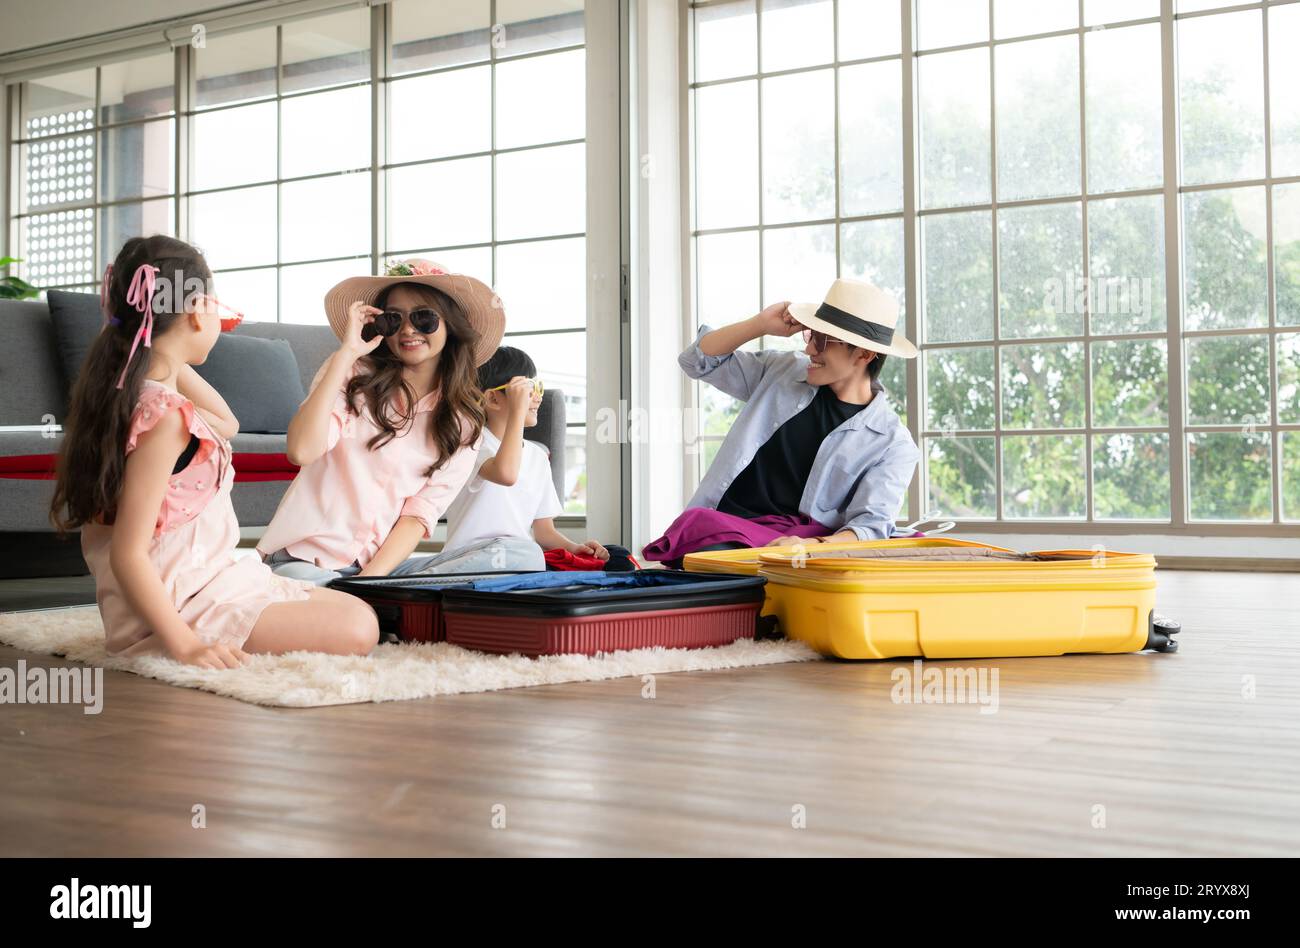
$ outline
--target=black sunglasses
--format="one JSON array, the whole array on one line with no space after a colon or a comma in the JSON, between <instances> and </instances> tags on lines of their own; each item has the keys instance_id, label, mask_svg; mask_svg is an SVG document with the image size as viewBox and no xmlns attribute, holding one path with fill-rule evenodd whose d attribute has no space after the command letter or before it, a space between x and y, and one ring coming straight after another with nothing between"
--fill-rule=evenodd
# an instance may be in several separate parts
<instances>
[{"instance_id":1,"label":"black sunglasses","mask_svg":"<svg viewBox=\"0 0 1300 948\"><path fill-rule=\"evenodd\" d=\"M386 337L391 336L400 331L405 314L397 310L385 310L362 328L361 336L364 341L369 341L378 335ZM437 332L442 318L434 309L422 307L411 311L407 317L415 331L425 334Z\"/></svg>"}]
</instances>

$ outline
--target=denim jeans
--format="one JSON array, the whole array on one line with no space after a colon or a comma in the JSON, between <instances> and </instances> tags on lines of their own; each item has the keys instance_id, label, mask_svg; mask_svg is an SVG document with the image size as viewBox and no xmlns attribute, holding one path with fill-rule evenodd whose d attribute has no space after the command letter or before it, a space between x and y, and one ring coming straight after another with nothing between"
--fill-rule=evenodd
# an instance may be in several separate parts
<instances>
[{"instance_id":1,"label":"denim jeans","mask_svg":"<svg viewBox=\"0 0 1300 948\"><path fill-rule=\"evenodd\" d=\"M528 538L499 538L479 541L461 549L423 556L409 557L387 575L394 576L502 571L521 572L546 569L543 551L537 543ZM356 563L334 571L294 557L283 549L271 554L264 560L276 574L324 586L336 579L356 575L362 568Z\"/></svg>"}]
</instances>

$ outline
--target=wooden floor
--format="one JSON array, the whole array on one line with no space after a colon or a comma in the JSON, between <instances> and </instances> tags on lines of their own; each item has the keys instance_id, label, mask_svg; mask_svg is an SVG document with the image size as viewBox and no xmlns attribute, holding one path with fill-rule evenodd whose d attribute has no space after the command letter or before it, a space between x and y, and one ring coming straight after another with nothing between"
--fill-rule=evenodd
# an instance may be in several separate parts
<instances>
[{"instance_id":1,"label":"wooden floor","mask_svg":"<svg viewBox=\"0 0 1300 948\"><path fill-rule=\"evenodd\" d=\"M71 706L0 705L0 855L525 855L722 854L785 855L1295 855L1300 837L1300 575L1161 572L1159 608L1185 623L1180 653L957 662L1000 670L998 713L981 715L977 706L892 704L890 671L911 663L819 663L659 676L654 699L643 698L640 679L582 683L386 704L303 710L265 709L120 673L105 673L105 711L92 717ZM0 647L0 663L62 664ZM195 805L206 808L206 829L190 827ZM1245 676L1254 677L1255 697L1243 697Z\"/></svg>"}]
</instances>

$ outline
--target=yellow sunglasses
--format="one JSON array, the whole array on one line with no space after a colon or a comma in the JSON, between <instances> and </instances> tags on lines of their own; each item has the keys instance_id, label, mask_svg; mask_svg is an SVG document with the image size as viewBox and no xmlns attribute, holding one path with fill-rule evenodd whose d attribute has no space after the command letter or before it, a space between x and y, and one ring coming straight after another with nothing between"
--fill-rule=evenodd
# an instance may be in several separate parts
<instances>
[{"instance_id":1,"label":"yellow sunglasses","mask_svg":"<svg viewBox=\"0 0 1300 948\"><path fill-rule=\"evenodd\" d=\"M532 382L533 393L537 396L541 397L544 393L544 382L539 378L528 380ZM508 388L511 383L510 382L484 390L486 392L498 391Z\"/></svg>"}]
</instances>

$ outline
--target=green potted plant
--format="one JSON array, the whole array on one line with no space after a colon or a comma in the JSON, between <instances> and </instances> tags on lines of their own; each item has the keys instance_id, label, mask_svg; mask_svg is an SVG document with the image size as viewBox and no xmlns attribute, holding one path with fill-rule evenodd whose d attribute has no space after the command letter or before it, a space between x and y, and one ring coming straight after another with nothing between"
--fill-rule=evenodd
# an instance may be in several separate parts
<instances>
[{"instance_id":1,"label":"green potted plant","mask_svg":"<svg viewBox=\"0 0 1300 948\"><path fill-rule=\"evenodd\" d=\"M10 275L0 276L0 299L15 300L34 298L39 294L40 290L18 277ZM2 257L0 261L0 269L6 270L12 265L19 262L21 258Z\"/></svg>"}]
</instances>

